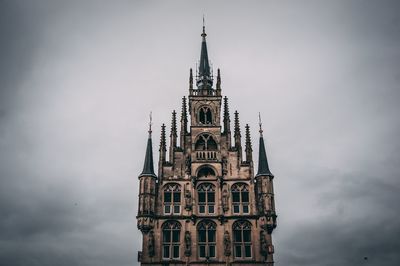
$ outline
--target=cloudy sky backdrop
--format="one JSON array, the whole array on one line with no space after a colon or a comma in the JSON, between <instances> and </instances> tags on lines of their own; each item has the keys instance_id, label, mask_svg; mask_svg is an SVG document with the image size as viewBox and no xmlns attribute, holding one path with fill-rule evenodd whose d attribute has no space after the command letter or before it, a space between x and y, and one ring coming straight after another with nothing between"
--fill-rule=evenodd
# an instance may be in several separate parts
<instances>
[{"instance_id":1,"label":"cloudy sky backdrop","mask_svg":"<svg viewBox=\"0 0 400 266\"><path fill-rule=\"evenodd\" d=\"M181 97L188 94L189 67L195 67L200 55L202 17L205 13L209 56L215 69L221 68L223 94L229 96L231 112L239 110L243 133L245 122L251 126L254 150L258 152L257 113L262 113L270 167L275 176L276 205L278 213L278 227L274 234L276 266L385 265L400 265L400 140L400 6L398 1L140 1L22 1L0 0L0 266L61 266L66 265L121 266L136 265L137 251L141 249L141 233L136 229L137 193L138 175L142 169L147 135L148 113L153 111L154 129L154 152L157 159L160 127L164 121L170 128L170 114L173 109L180 111Z\"/></svg>"}]
</instances>

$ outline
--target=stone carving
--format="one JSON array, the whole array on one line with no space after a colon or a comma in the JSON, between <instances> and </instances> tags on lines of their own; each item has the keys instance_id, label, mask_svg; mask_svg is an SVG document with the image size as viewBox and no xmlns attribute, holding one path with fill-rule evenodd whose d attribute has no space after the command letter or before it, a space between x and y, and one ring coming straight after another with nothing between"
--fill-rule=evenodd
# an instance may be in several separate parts
<instances>
[{"instance_id":1,"label":"stone carving","mask_svg":"<svg viewBox=\"0 0 400 266\"><path fill-rule=\"evenodd\" d=\"M186 174L190 175L191 173L191 157L189 156L187 156L185 160L185 170Z\"/></svg>"},{"instance_id":2,"label":"stone carving","mask_svg":"<svg viewBox=\"0 0 400 266\"><path fill-rule=\"evenodd\" d=\"M227 164L228 162L226 157L223 157L222 160L222 171L223 175L226 175L228 173Z\"/></svg>"},{"instance_id":3,"label":"stone carving","mask_svg":"<svg viewBox=\"0 0 400 266\"><path fill-rule=\"evenodd\" d=\"M223 211L225 212L229 210L229 193L226 186L225 186L222 192L222 203Z\"/></svg>"},{"instance_id":4,"label":"stone carving","mask_svg":"<svg viewBox=\"0 0 400 266\"><path fill-rule=\"evenodd\" d=\"M196 176L191 176L191 181L193 186L195 186L197 182L197 180Z\"/></svg>"},{"instance_id":5,"label":"stone carving","mask_svg":"<svg viewBox=\"0 0 400 266\"><path fill-rule=\"evenodd\" d=\"M189 257L190 255L191 257L191 235L189 231L187 231L186 230L184 239L185 243L185 256Z\"/></svg>"},{"instance_id":6,"label":"stone carving","mask_svg":"<svg viewBox=\"0 0 400 266\"><path fill-rule=\"evenodd\" d=\"M265 194L263 202L264 204L264 213L267 213L271 211L270 205L271 206L270 202L271 202L269 197L266 195Z\"/></svg>"},{"instance_id":7,"label":"stone carving","mask_svg":"<svg viewBox=\"0 0 400 266\"><path fill-rule=\"evenodd\" d=\"M266 257L268 254L268 243L266 239L266 237L264 231L261 231L260 234L260 253L264 256Z\"/></svg>"},{"instance_id":8,"label":"stone carving","mask_svg":"<svg viewBox=\"0 0 400 266\"><path fill-rule=\"evenodd\" d=\"M192 196L190 191L188 190L186 190L185 193L185 209L189 211L192 210L192 204L193 206L192 200Z\"/></svg>"},{"instance_id":9,"label":"stone carving","mask_svg":"<svg viewBox=\"0 0 400 266\"><path fill-rule=\"evenodd\" d=\"M260 214L263 214L264 212L264 208L265 202L264 195L261 194L259 198L258 205L258 209Z\"/></svg>"},{"instance_id":10,"label":"stone carving","mask_svg":"<svg viewBox=\"0 0 400 266\"><path fill-rule=\"evenodd\" d=\"M152 257L155 255L155 245L154 232L152 231L149 232L148 243L148 254L151 258Z\"/></svg>"},{"instance_id":11,"label":"stone carving","mask_svg":"<svg viewBox=\"0 0 400 266\"><path fill-rule=\"evenodd\" d=\"M224 249L224 255L228 257L231 255L231 241L230 236L228 231L225 231L223 239Z\"/></svg>"}]
</instances>

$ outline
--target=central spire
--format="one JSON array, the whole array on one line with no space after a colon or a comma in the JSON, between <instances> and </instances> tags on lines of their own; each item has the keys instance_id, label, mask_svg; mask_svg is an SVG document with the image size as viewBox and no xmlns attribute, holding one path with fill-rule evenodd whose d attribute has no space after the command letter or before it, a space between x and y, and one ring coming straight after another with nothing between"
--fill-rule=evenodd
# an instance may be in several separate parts
<instances>
[{"instance_id":1,"label":"central spire","mask_svg":"<svg viewBox=\"0 0 400 266\"><path fill-rule=\"evenodd\" d=\"M207 49L206 38L207 35L205 31L204 18L203 16L203 31L201 35L202 37L201 51L199 68L198 70L197 85L199 89L211 89L213 84L213 81L209 62Z\"/></svg>"}]
</instances>

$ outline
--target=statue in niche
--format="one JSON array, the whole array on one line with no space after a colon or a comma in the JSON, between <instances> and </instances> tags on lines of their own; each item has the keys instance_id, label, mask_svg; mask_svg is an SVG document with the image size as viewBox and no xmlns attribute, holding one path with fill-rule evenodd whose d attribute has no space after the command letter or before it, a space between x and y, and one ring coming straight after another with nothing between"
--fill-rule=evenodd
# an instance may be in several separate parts
<instances>
[{"instance_id":1,"label":"statue in niche","mask_svg":"<svg viewBox=\"0 0 400 266\"><path fill-rule=\"evenodd\" d=\"M197 181L196 176L191 176L191 181L194 187L196 185Z\"/></svg>"},{"instance_id":2,"label":"statue in niche","mask_svg":"<svg viewBox=\"0 0 400 266\"><path fill-rule=\"evenodd\" d=\"M264 213L264 203L265 205L264 195L261 194L259 198L258 207L259 213Z\"/></svg>"},{"instance_id":3,"label":"statue in niche","mask_svg":"<svg viewBox=\"0 0 400 266\"><path fill-rule=\"evenodd\" d=\"M185 193L185 209L189 211L192 210L192 196L190 191L188 190L186 190Z\"/></svg>"},{"instance_id":4,"label":"statue in niche","mask_svg":"<svg viewBox=\"0 0 400 266\"><path fill-rule=\"evenodd\" d=\"M266 211L269 212L272 210L271 201L271 197L269 196L266 197L267 203L266 209L267 207Z\"/></svg>"},{"instance_id":5,"label":"statue in niche","mask_svg":"<svg viewBox=\"0 0 400 266\"><path fill-rule=\"evenodd\" d=\"M268 180L264 179L262 183L263 183L263 187L262 185L263 189L263 193L268 193L269 191Z\"/></svg>"},{"instance_id":6,"label":"statue in niche","mask_svg":"<svg viewBox=\"0 0 400 266\"><path fill-rule=\"evenodd\" d=\"M223 175L226 175L228 173L227 164L228 163L226 157L223 157L222 160L222 171Z\"/></svg>"},{"instance_id":7,"label":"statue in niche","mask_svg":"<svg viewBox=\"0 0 400 266\"><path fill-rule=\"evenodd\" d=\"M263 231L261 231L260 234L260 251L263 256L267 257L268 253L268 243L265 236L265 232Z\"/></svg>"},{"instance_id":8,"label":"statue in niche","mask_svg":"<svg viewBox=\"0 0 400 266\"><path fill-rule=\"evenodd\" d=\"M271 211L271 204L270 197L266 195L264 197L264 212L267 213Z\"/></svg>"},{"instance_id":9,"label":"statue in niche","mask_svg":"<svg viewBox=\"0 0 400 266\"><path fill-rule=\"evenodd\" d=\"M184 238L185 244L185 256L189 257L190 255L191 257L191 235L189 231L186 231L185 234Z\"/></svg>"},{"instance_id":10,"label":"statue in niche","mask_svg":"<svg viewBox=\"0 0 400 266\"><path fill-rule=\"evenodd\" d=\"M191 157L189 156L187 156L185 160L185 173L189 175L191 174Z\"/></svg>"},{"instance_id":11,"label":"statue in niche","mask_svg":"<svg viewBox=\"0 0 400 266\"><path fill-rule=\"evenodd\" d=\"M155 247L154 232L152 231L149 232L148 245L148 254L151 258L152 257L155 255Z\"/></svg>"},{"instance_id":12,"label":"statue in niche","mask_svg":"<svg viewBox=\"0 0 400 266\"><path fill-rule=\"evenodd\" d=\"M222 193L222 203L223 211L225 212L229 210L229 193L226 186L225 186Z\"/></svg>"},{"instance_id":13,"label":"statue in niche","mask_svg":"<svg viewBox=\"0 0 400 266\"><path fill-rule=\"evenodd\" d=\"M231 255L231 241L230 236L228 231L225 231L223 239L224 249L224 255L228 257Z\"/></svg>"}]
</instances>

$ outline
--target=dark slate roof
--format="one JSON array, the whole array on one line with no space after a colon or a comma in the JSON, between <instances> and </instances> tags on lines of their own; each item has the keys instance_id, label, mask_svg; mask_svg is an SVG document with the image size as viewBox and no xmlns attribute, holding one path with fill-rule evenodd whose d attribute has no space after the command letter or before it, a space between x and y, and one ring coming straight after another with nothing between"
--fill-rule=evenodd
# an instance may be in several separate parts
<instances>
[{"instance_id":1,"label":"dark slate roof","mask_svg":"<svg viewBox=\"0 0 400 266\"><path fill-rule=\"evenodd\" d=\"M149 136L147 144L146 152L143 170L140 176L152 176L156 177L155 173L154 172L153 156L152 147L152 142L151 135L149 132Z\"/></svg>"},{"instance_id":2,"label":"dark slate roof","mask_svg":"<svg viewBox=\"0 0 400 266\"><path fill-rule=\"evenodd\" d=\"M258 171L256 177L259 176L269 176L273 177L273 174L270 172L268 164L267 158L264 141L262 135L260 135L259 152L259 156Z\"/></svg>"},{"instance_id":3,"label":"dark slate roof","mask_svg":"<svg viewBox=\"0 0 400 266\"><path fill-rule=\"evenodd\" d=\"M210 75L210 69L208 56L206 40L205 36L206 36L205 32L203 31L202 37L203 37L201 48L200 62L199 69L199 76L205 76L209 77Z\"/></svg>"}]
</instances>

